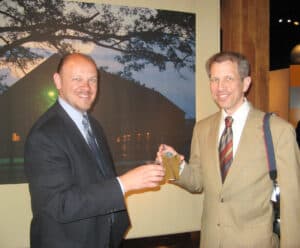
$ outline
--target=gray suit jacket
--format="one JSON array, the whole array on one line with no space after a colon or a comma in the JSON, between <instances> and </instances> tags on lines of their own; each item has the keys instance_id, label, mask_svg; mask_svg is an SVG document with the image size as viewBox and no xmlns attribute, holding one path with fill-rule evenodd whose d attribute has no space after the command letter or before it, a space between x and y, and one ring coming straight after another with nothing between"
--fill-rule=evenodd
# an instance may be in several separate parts
<instances>
[{"instance_id":1,"label":"gray suit jacket","mask_svg":"<svg viewBox=\"0 0 300 248\"><path fill-rule=\"evenodd\" d=\"M193 192L204 192L204 200L201 235L201 247L213 248L217 247L230 248L244 247L255 248L259 247L270 248L278 246L277 236L272 234L272 206L270 202L272 189L272 183L269 176L262 126L264 113L251 107L240 141L238 148L224 184L222 185L218 154L218 133L221 111L197 123L194 130L191 148L191 155L189 163L182 172L178 184ZM281 191L281 248L296 248L300 246L300 155L296 141L294 129L291 125L278 117L273 116L270 123L277 163L278 179Z\"/></svg>"},{"instance_id":2,"label":"gray suit jacket","mask_svg":"<svg viewBox=\"0 0 300 248\"><path fill-rule=\"evenodd\" d=\"M96 120L90 117L92 127L103 150L103 162L108 172L105 176L100 171L96 160L76 125L57 102L35 124L26 140L25 149L25 171L28 178L31 198L33 218L31 225L31 248L83 248L118 247L128 226L129 221L122 192L116 176L112 159L102 129Z\"/></svg>"}]
</instances>

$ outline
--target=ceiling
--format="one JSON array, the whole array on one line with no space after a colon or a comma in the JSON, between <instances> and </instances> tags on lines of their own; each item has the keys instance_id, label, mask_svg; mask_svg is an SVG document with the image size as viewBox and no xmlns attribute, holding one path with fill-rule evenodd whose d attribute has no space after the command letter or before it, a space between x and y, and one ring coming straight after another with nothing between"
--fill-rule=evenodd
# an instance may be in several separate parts
<instances>
[{"instance_id":1,"label":"ceiling","mask_svg":"<svg viewBox=\"0 0 300 248\"><path fill-rule=\"evenodd\" d=\"M272 70L286 68L290 66L291 62L290 57L292 49L297 45L300 44L300 0L287 0L283 1L275 0L270 0L270 69Z\"/></svg>"}]
</instances>

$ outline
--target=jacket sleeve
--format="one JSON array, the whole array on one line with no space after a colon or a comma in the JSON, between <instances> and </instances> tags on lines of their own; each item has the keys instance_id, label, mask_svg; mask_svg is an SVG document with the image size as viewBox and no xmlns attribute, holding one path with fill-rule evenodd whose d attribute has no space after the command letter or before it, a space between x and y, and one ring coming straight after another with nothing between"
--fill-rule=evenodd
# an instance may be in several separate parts
<instances>
[{"instance_id":1,"label":"jacket sleeve","mask_svg":"<svg viewBox=\"0 0 300 248\"><path fill-rule=\"evenodd\" d=\"M80 159L80 155L76 155L68 153L68 148L65 148L65 143L61 142L56 142L58 138L44 131L37 130L28 137L25 146L25 172L28 178L32 204L33 215L46 214L50 216L59 222L66 223L74 221L99 215L103 215L118 211L125 210L125 204L120 185L115 177L107 179L101 178L95 176L96 172L92 170L88 170L84 167L93 166L92 161Z\"/></svg>"},{"instance_id":2,"label":"jacket sleeve","mask_svg":"<svg viewBox=\"0 0 300 248\"><path fill-rule=\"evenodd\" d=\"M201 149L198 147L202 144L200 144L199 129L199 125L196 125L194 129L192 139L191 146L190 159L188 164L185 164L185 166L181 174L180 173L180 178L175 183L187 189L188 191L193 192L202 192L203 188L202 172L200 158L201 154L200 153Z\"/></svg>"},{"instance_id":3,"label":"jacket sleeve","mask_svg":"<svg viewBox=\"0 0 300 248\"><path fill-rule=\"evenodd\" d=\"M280 189L280 207L281 229L280 248L286 248L299 247L300 243L300 236L299 234L300 226L300 158L299 149L296 140L294 128L288 124L281 127L279 132L273 132L279 134L273 138L276 159L278 176L278 181ZM271 129L272 127L272 121L271 123Z\"/></svg>"}]
</instances>

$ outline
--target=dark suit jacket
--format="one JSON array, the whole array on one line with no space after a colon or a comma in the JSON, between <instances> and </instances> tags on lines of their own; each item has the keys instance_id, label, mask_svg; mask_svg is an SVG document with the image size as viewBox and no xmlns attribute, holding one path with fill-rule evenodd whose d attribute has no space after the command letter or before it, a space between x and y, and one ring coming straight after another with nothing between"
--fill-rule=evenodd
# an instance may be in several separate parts
<instances>
[{"instance_id":1,"label":"dark suit jacket","mask_svg":"<svg viewBox=\"0 0 300 248\"><path fill-rule=\"evenodd\" d=\"M300 121L298 121L295 131L296 131L296 137L299 149L300 147Z\"/></svg>"},{"instance_id":2,"label":"dark suit jacket","mask_svg":"<svg viewBox=\"0 0 300 248\"><path fill-rule=\"evenodd\" d=\"M129 222L123 195L117 179L109 149L102 129L97 121L90 117L91 125L103 150L103 160L109 175L104 176L100 171L97 162L76 125L57 102L36 122L27 138L25 146L25 171L28 178L33 217L31 225L31 248L91 248L118 247L128 226Z\"/></svg>"}]
</instances>

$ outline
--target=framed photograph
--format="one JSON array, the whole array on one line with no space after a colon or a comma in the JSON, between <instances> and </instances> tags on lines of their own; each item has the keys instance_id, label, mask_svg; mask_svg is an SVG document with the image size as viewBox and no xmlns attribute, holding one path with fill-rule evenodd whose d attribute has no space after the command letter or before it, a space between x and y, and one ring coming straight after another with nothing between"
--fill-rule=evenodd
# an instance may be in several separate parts
<instances>
[{"instance_id":1,"label":"framed photograph","mask_svg":"<svg viewBox=\"0 0 300 248\"><path fill-rule=\"evenodd\" d=\"M104 128L118 173L121 173L144 162L155 158L158 146L162 143L169 143L188 158L190 141L195 120L195 14L183 12L146 8L58 0L54 1L40 0L29 0L19 1L2 0L0 4L1 35L0 44L0 112L1 118L0 127L0 184L25 182L23 150L25 141L30 128L40 115L57 100L58 94L51 80L62 54L77 52L88 54L96 61L99 71L99 94L91 114L98 119Z\"/></svg>"}]
</instances>

